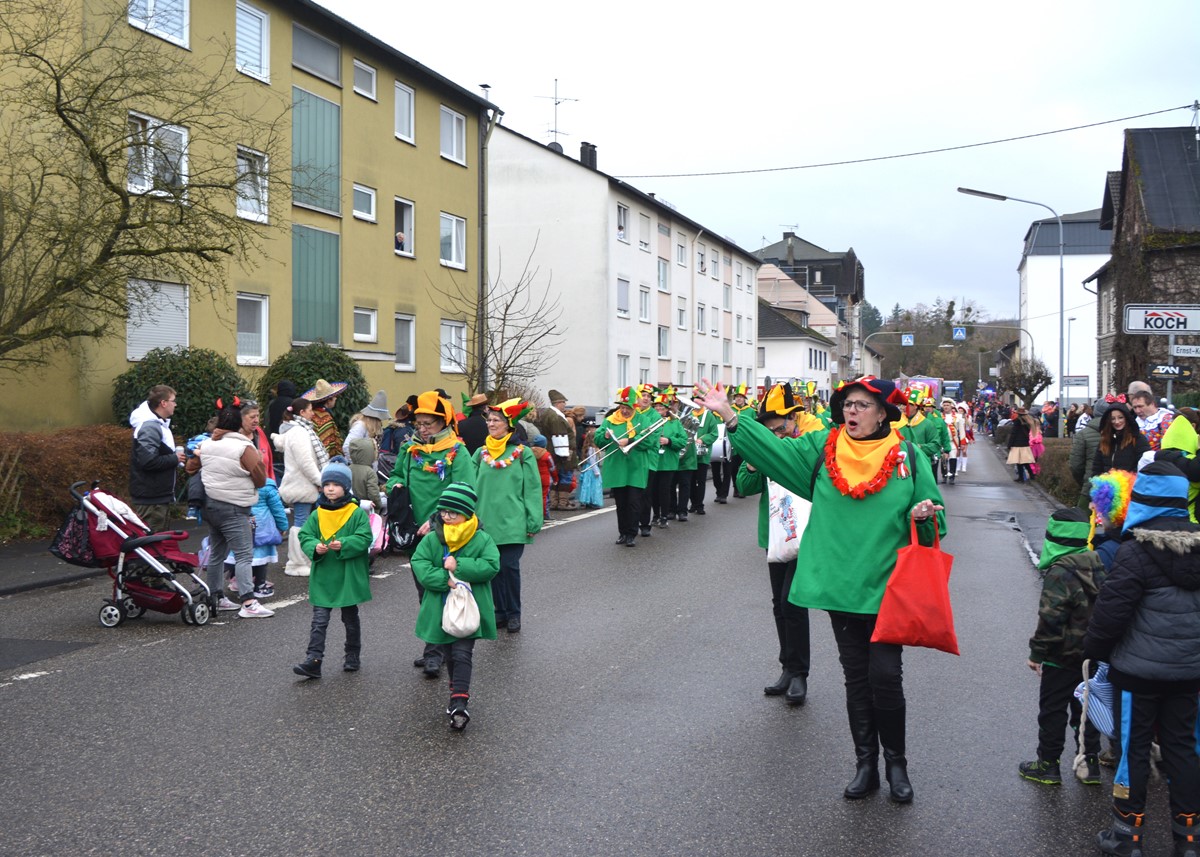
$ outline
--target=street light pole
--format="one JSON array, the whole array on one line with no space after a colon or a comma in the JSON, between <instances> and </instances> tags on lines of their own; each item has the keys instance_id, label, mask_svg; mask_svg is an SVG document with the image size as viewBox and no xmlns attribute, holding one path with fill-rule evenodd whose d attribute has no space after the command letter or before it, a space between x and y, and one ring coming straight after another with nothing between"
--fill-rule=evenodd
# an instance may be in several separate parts
<instances>
[{"instance_id":1,"label":"street light pole","mask_svg":"<svg viewBox=\"0 0 1200 857\"><path fill-rule=\"evenodd\" d=\"M1071 349L1070 345L1072 328L1071 325L1076 320L1076 317L1069 317L1067 320L1067 366L1066 371L1068 376L1070 373L1070 365Z\"/></svg>"},{"instance_id":2,"label":"street light pole","mask_svg":"<svg viewBox=\"0 0 1200 857\"><path fill-rule=\"evenodd\" d=\"M1058 368L1059 388L1059 414L1060 430L1063 411L1061 404L1064 400L1064 315L1065 299L1064 276L1064 234L1062 220L1058 213L1048 205L1033 200L1023 199L967 188L959 187L957 192L998 201L1013 201L1038 206L1046 209L1053 214L1058 224L1059 264L1059 358Z\"/></svg>"}]
</instances>

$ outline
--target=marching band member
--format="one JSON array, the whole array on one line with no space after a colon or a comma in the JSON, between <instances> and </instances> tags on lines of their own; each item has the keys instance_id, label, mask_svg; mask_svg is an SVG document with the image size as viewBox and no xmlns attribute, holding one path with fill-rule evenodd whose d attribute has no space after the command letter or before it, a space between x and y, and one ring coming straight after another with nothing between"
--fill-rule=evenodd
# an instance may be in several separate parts
<instances>
[{"instance_id":1,"label":"marching band member","mask_svg":"<svg viewBox=\"0 0 1200 857\"><path fill-rule=\"evenodd\" d=\"M716 439L721 421L706 407L691 408L691 415L697 422L695 443L697 458L697 467L692 479L689 511L698 515L706 515L704 502L708 477L710 451L713 443Z\"/></svg>"},{"instance_id":2,"label":"marching band member","mask_svg":"<svg viewBox=\"0 0 1200 857\"><path fill-rule=\"evenodd\" d=\"M688 442L684 430L670 408L671 393L666 392L654 397L654 409L666 422L656 430L657 439L656 448L652 447L651 460L655 462L652 467L655 472L650 480L653 485L653 493L649 499L653 514L652 523L662 528L668 527L668 517L674 508L674 496L675 478L680 467L680 456Z\"/></svg>"},{"instance_id":3,"label":"marching band member","mask_svg":"<svg viewBox=\"0 0 1200 857\"><path fill-rule=\"evenodd\" d=\"M644 452L644 459L648 468L646 486L646 492L639 510L638 522L640 535L645 538L652 535L651 524L652 500L657 497L659 479L658 472L661 459L657 451L660 444L660 434L646 437L640 447ZM636 388L638 399L634 411L634 420L640 436L657 430L653 428L662 418L652 404L657 391L653 385L644 382Z\"/></svg>"},{"instance_id":4,"label":"marching band member","mask_svg":"<svg viewBox=\"0 0 1200 857\"><path fill-rule=\"evenodd\" d=\"M753 407L748 401L748 394L747 385L743 383L732 387L730 391L730 396L734 413L749 419L754 417ZM731 453L729 468L729 477L732 478L736 476L742 462L741 458L734 449ZM733 488L734 498L740 498L745 497L738 489L735 481Z\"/></svg>"},{"instance_id":5,"label":"marching band member","mask_svg":"<svg viewBox=\"0 0 1200 857\"><path fill-rule=\"evenodd\" d=\"M618 391L615 398L616 409L606 417L596 431L595 444L605 455L601 470L602 486L610 491L616 506L619 535L616 545L634 546L638 532L639 517L646 489L649 465L643 452L646 444L642 443L628 453L621 451L633 444L638 435L635 407L639 398L636 388L626 387Z\"/></svg>"}]
</instances>

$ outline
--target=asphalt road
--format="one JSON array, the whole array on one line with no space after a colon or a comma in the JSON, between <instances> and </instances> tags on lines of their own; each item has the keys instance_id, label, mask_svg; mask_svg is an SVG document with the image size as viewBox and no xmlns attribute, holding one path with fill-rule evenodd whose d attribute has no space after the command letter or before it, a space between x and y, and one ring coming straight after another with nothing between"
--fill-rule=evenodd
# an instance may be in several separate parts
<instances>
[{"instance_id":1,"label":"asphalt road","mask_svg":"<svg viewBox=\"0 0 1200 857\"><path fill-rule=\"evenodd\" d=\"M756 500L733 500L626 549L616 546L612 510L575 517L544 532L524 554L524 630L477 646L469 728L459 735L446 727L446 681L429 681L414 669L416 597L406 567L392 559L377 562L373 601L363 608L363 670L340 672L341 622L332 622L325 678L305 683L290 672L304 654L310 616L302 581L276 574L275 618L243 621L227 613L203 629L157 613L105 630L96 622L105 582L90 580L0 598L0 646L30 662L0 670L0 854L641 855L1088 855L1107 814L1108 786L1051 788L1020 780L1015 765L1034 754L1038 680L1024 665L1040 588L1019 521L1044 522L1049 509L1040 492L1016 484L984 442L948 496L950 536L942 543L956 558L951 584L962 656L906 649L910 771L917 797L911 806L893 806L882 793L858 803L840 797L853 769L840 672L827 617L813 613L813 667L808 704L795 710L761 692L778 674L765 559L754 543ZM1165 791L1153 790L1147 854L1170 848Z\"/></svg>"}]
</instances>

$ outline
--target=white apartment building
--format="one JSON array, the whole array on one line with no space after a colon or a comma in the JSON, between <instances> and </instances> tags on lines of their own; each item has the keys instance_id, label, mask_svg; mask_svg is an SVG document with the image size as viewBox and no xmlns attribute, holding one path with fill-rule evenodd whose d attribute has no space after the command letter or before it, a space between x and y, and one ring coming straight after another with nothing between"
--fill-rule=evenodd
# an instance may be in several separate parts
<instances>
[{"instance_id":1,"label":"white apartment building","mask_svg":"<svg viewBox=\"0 0 1200 857\"><path fill-rule=\"evenodd\" d=\"M617 388L644 382L683 388L703 377L729 384L755 383L757 261L752 254L677 211L672 205L596 169L596 147L583 142L580 161L499 125L488 146L488 252L490 281L514 282L526 265L537 273L533 286L543 289L548 280L564 311L560 324L564 332L556 362L539 374L538 391L561 390L572 404L599 407L610 403Z\"/></svg>"}]
</instances>

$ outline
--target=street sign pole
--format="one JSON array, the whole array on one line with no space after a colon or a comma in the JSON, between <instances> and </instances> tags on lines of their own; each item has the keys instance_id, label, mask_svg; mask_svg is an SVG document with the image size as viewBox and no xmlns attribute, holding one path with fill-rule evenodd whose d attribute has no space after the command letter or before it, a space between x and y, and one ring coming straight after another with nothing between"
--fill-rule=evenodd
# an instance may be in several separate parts
<instances>
[{"instance_id":1,"label":"street sign pole","mask_svg":"<svg viewBox=\"0 0 1200 857\"><path fill-rule=\"evenodd\" d=\"M1174 365L1174 358L1175 334L1171 333L1168 338L1168 365ZM1166 389L1166 398L1169 403L1173 402L1173 380L1168 378Z\"/></svg>"}]
</instances>

